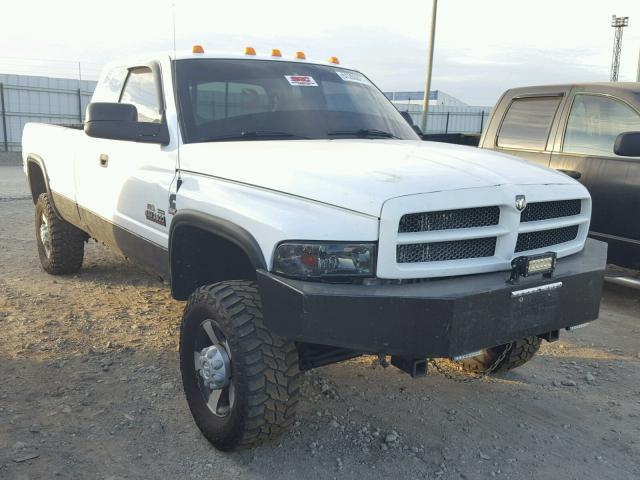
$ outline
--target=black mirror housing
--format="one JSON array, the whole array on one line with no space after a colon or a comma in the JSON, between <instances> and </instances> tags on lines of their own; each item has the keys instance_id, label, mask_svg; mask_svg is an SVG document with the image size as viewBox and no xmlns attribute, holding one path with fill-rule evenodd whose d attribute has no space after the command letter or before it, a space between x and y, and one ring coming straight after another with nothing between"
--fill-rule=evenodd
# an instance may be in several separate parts
<instances>
[{"instance_id":1,"label":"black mirror housing","mask_svg":"<svg viewBox=\"0 0 640 480\"><path fill-rule=\"evenodd\" d=\"M640 132L625 132L618 135L615 141L614 148L614 152L616 155L630 157L640 157Z\"/></svg>"},{"instance_id":2,"label":"black mirror housing","mask_svg":"<svg viewBox=\"0 0 640 480\"><path fill-rule=\"evenodd\" d=\"M138 114L135 106L128 104L100 102L89 103L87 111L87 117L84 126L85 132L89 137L119 140L168 145L170 140L168 128L164 119L159 123L137 122Z\"/></svg>"}]
</instances>

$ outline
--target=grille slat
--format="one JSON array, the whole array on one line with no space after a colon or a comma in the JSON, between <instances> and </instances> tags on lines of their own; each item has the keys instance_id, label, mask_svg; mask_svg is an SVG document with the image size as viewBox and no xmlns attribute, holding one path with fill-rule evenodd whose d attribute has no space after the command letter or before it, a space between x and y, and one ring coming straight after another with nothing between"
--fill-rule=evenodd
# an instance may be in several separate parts
<instances>
[{"instance_id":1,"label":"grille slat","mask_svg":"<svg viewBox=\"0 0 640 480\"><path fill-rule=\"evenodd\" d=\"M581 199L575 199L573 200L567 200L543 202L536 202L528 204L524 211L521 214L521 222L539 221L578 215L581 213Z\"/></svg>"},{"instance_id":2,"label":"grille slat","mask_svg":"<svg viewBox=\"0 0 640 480\"><path fill-rule=\"evenodd\" d=\"M398 233L410 233L467 228L498 225L500 214L500 209L497 205L488 207L482 207L440 211L415 213L403 215L400 220Z\"/></svg>"},{"instance_id":3,"label":"grille slat","mask_svg":"<svg viewBox=\"0 0 640 480\"><path fill-rule=\"evenodd\" d=\"M398 263L413 263L455 260L474 258L489 257L495 255L496 240L495 236L490 238L485 238L466 240L440 242L416 244L397 245L396 259Z\"/></svg>"},{"instance_id":4,"label":"grille slat","mask_svg":"<svg viewBox=\"0 0 640 480\"><path fill-rule=\"evenodd\" d=\"M519 233L515 252L520 252L534 250L557 245L577 239L578 229L578 225L547 230L524 233Z\"/></svg>"}]
</instances>

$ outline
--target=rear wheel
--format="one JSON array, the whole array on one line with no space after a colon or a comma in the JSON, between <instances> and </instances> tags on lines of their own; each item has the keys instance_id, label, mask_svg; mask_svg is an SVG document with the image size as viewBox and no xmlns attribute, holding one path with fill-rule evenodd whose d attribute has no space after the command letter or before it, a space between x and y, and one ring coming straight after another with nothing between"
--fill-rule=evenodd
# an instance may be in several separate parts
<instances>
[{"instance_id":1,"label":"rear wheel","mask_svg":"<svg viewBox=\"0 0 640 480\"><path fill-rule=\"evenodd\" d=\"M270 333L263 324L260 297L255 283L244 281L228 281L199 288L190 297L184 311L180 342L180 364L185 395L195 422L206 438L218 449L225 451L257 444L275 437L287 428L293 420L298 399L301 376L298 366L298 355L294 344Z\"/></svg>"},{"instance_id":2,"label":"rear wheel","mask_svg":"<svg viewBox=\"0 0 640 480\"><path fill-rule=\"evenodd\" d=\"M462 360L457 362L462 366L463 370L476 373L495 373L508 370L519 367L533 358L539 349L542 341L537 337L528 337L521 340L512 342L509 350L505 355L505 350L509 348L509 344L498 346L483 350L480 354ZM500 359L503 354L504 358Z\"/></svg>"},{"instance_id":3,"label":"rear wheel","mask_svg":"<svg viewBox=\"0 0 640 480\"><path fill-rule=\"evenodd\" d=\"M35 218L36 241L41 264L45 271L54 275L60 275L77 273L80 269L83 261L85 237L84 232L62 219L55 213L50 199L47 193L42 193L38 198L36 205Z\"/></svg>"}]
</instances>

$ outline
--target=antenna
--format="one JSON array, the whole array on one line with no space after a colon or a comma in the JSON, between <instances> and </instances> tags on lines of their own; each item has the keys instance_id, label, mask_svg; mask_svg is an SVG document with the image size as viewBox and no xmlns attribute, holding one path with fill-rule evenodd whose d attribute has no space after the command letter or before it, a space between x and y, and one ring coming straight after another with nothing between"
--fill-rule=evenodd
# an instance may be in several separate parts
<instances>
[{"instance_id":1,"label":"antenna","mask_svg":"<svg viewBox=\"0 0 640 480\"><path fill-rule=\"evenodd\" d=\"M173 41L173 45L174 59L176 55L176 26L175 17L176 19L175 10L175 1L173 1L172 4L172 27Z\"/></svg>"},{"instance_id":2,"label":"antenna","mask_svg":"<svg viewBox=\"0 0 640 480\"><path fill-rule=\"evenodd\" d=\"M172 12L172 25L173 47L173 51L174 57L171 63L172 73L172 80L174 100L174 104L176 108L176 128L177 162L177 189L179 189L182 183L182 180L180 174L180 139L178 134L177 107L178 104L177 87L176 62L177 58L176 35L176 15L175 0L171 2Z\"/></svg>"}]
</instances>

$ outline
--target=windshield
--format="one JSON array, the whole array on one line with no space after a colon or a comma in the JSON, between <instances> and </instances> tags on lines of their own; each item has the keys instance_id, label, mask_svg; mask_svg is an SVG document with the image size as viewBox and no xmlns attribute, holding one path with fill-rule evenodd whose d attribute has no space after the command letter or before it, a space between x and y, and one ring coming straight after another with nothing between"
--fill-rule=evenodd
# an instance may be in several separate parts
<instances>
[{"instance_id":1,"label":"windshield","mask_svg":"<svg viewBox=\"0 0 640 480\"><path fill-rule=\"evenodd\" d=\"M181 122L185 143L238 140L375 138L395 138L409 140L419 139L411 127L382 93L363 75L354 71L326 66L283 61L219 59L186 59L176 61L177 91Z\"/></svg>"}]
</instances>

